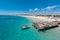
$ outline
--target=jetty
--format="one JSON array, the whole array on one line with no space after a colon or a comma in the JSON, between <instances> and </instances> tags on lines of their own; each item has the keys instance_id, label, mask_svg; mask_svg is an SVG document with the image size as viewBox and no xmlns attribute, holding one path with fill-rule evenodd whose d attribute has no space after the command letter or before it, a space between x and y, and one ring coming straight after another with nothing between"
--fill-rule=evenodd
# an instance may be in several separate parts
<instances>
[{"instance_id":1,"label":"jetty","mask_svg":"<svg viewBox=\"0 0 60 40\"><path fill-rule=\"evenodd\" d=\"M50 22L46 21L47 22L33 22L32 26L33 25L36 29L43 31L54 28L59 27L60 21L54 21Z\"/></svg>"}]
</instances>

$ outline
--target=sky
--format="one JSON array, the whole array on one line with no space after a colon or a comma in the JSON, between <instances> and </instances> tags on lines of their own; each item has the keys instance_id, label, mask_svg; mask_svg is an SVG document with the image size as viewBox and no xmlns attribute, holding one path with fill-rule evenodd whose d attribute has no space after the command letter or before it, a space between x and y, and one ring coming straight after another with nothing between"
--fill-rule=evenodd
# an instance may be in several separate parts
<instances>
[{"instance_id":1,"label":"sky","mask_svg":"<svg viewBox=\"0 0 60 40\"><path fill-rule=\"evenodd\" d=\"M0 14L16 14L27 13L25 14L29 13L28 14L34 13L39 14L60 14L60 0L0 0Z\"/></svg>"}]
</instances>

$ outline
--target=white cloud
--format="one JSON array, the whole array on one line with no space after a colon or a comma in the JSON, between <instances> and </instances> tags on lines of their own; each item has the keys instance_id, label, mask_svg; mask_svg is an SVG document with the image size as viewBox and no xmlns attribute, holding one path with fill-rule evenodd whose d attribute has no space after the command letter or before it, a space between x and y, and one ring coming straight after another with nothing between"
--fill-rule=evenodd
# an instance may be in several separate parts
<instances>
[{"instance_id":1,"label":"white cloud","mask_svg":"<svg viewBox=\"0 0 60 40\"><path fill-rule=\"evenodd\" d=\"M50 6L46 7L46 9L52 9L57 7L59 6Z\"/></svg>"},{"instance_id":2,"label":"white cloud","mask_svg":"<svg viewBox=\"0 0 60 40\"><path fill-rule=\"evenodd\" d=\"M51 10L55 8L60 7L60 6L54 5L56 6L49 6L45 8L41 9L44 10Z\"/></svg>"},{"instance_id":3,"label":"white cloud","mask_svg":"<svg viewBox=\"0 0 60 40\"><path fill-rule=\"evenodd\" d=\"M58 5L53 5L55 6L50 6L43 8L42 8L40 13L48 14L52 14L59 13L58 11L60 10L59 8L60 6Z\"/></svg>"},{"instance_id":4,"label":"white cloud","mask_svg":"<svg viewBox=\"0 0 60 40\"><path fill-rule=\"evenodd\" d=\"M31 9L28 10L33 12L31 13L35 12L34 13L46 14L50 14L54 13L52 14L56 13L60 13L60 8L59 10L60 6L58 5L53 5L55 6L49 6L41 9L37 8Z\"/></svg>"},{"instance_id":5,"label":"white cloud","mask_svg":"<svg viewBox=\"0 0 60 40\"><path fill-rule=\"evenodd\" d=\"M36 11L40 9L36 8L33 10Z\"/></svg>"},{"instance_id":6,"label":"white cloud","mask_svg":"<svg viewBox=\"0 0 60 40\"><path fill-rule=\"evenodd\" d=\"M35 8L33 9L29 9L30 12L36 12L40 10L39 8Z\"/></svg>"}]
</instances>

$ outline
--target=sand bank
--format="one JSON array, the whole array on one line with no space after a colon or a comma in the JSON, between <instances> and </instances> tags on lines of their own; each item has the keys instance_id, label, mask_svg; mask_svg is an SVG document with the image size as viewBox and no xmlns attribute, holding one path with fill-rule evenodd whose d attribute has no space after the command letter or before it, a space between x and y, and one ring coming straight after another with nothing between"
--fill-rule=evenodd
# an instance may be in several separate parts
<instances>
[{"instance_id":1,"label":"sand bank","mask_svg":"<svg viewBox=\"0 0 60 40\"><path fill-rule=\"evenodd\" d=\"M39 16L21 16L24 17L31 19L34 19L42 21L47 21L51 22L52 21L57 21L55 19L47 17Z\"/></svg>"}]
</instances>

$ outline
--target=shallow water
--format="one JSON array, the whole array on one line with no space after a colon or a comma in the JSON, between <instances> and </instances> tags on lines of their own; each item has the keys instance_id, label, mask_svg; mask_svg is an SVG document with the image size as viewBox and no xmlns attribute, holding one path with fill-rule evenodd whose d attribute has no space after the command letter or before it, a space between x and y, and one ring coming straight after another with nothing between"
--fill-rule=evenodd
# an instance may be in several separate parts
<instances>
[{"instance_id":1,"label":"shallow water","mask_svg":"<svg viewBox=\"0 0 60 40\"><path fill-rule=\"evenodd\" d=\"M33 21L27 18L17 16L13 16L1 15L0 18L0 40L60 40L60 29L58 28L51 29L44 32L39 31L32 26L32 23ZM26 30L21 30L21 28L23 25L27 25L31 28ZM33 20L36 21L38 20Z\"/></svg>"}]
</instances>

